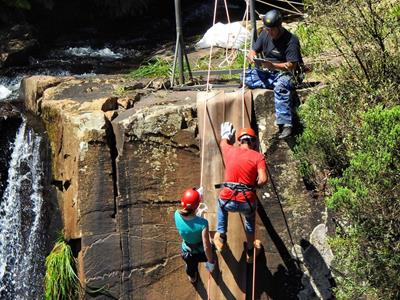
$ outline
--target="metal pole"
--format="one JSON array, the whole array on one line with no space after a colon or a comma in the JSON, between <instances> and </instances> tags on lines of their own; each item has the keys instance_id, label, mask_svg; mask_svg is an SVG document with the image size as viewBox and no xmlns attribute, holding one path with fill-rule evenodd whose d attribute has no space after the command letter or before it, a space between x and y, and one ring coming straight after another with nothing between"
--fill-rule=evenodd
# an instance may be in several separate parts
<instances>
[{"instance_id":1,"label":"metal pole","mask_svg":"<svg viewBox=\"0 0 400 300\"><path fill-rule=\"evenodd\" d=\"M180 79L180 84L184 84L184 80L183 61L183 53L182 49L183 45L182 40L182 34L181 7L181 0L175 0L175 11L176 23L177 41L178 49L177 53L178 59L179 73Z\"/></svg>"},{"instance_id":2,"label":"metal pole","mask_svg":"<svg viewBox=\"0 0 400 300\"><path fill-rule=\"evenodd\" d=\"M250 18L252 27L252 31L251 38L250 47L252 47L253 43L256 41L257 37L256 19L255 14L255 0L248 0L250 1L249 5L250 13Z\"/></svg>"}]
</instances>

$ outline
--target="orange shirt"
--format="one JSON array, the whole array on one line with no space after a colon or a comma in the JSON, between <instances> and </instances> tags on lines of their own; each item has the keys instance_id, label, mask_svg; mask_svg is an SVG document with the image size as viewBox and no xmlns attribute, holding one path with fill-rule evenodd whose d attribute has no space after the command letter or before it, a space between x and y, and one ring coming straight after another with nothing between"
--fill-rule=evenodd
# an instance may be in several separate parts
<instances>
[{"instance_id":1,"label":"orange shirt","mask_svg":"<svg viewBox=\"0 0 400 300\"><path fill-rule=\"evenodd\" d=\"M225 164L225 171L224 182L231 182L240 183L252 186L256 186L258 173L258 169L262 169L266 170L266 164L264 155L252 149L247 149L227 144L222 144L222 152ZM246 202L246 199L241 191L234 196L234 191L225 187L220 193L219 197L226 200L230 199L241 202ZM248 199L253 202L256 198L253 192L249 191L245 192Z\"/></svg>"}]
</instances>

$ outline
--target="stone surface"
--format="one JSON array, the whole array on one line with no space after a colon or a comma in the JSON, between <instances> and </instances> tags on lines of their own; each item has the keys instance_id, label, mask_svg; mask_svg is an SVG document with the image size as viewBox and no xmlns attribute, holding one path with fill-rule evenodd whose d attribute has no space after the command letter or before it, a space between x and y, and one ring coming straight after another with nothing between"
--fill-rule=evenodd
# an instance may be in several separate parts
<instances>
[{"instance_id":1,"label":"stone surface","mask_svg":"<svg viewBox=\"0 0 400 300\"><path fill-rule=\"evenodd\" d=\"M16 25L1 32L0 33L0 69L3 67L8 67L27 64L30 55L39 48L38 41L33 37L32 30L29 26L23 25Z\"/></svg>"},{"instance_id":2,"label":"stone surface","mask_svg":"<svg viewBox=\"0 0 400 300\"><path fill-rule=\"evenodd\" d=\"M105 294L99 297L106 299L108 294L118 299L193 299L198 295L205 296L207 282L198 283L197 290L187 280L179 250L180 241L173 222L173 217L181 192L191 186L198 186L200 179L200 161L195 92L176 92L142 89L147 84L139 84L114 76L87 78L61 78L37 76L23 80L21 94L28 109L40 116L44 122L52 152L52 177L63 217L65 234L71 241L79 263L79 276L83 283L92 288L105 287ZM266 154L272 180L260 195L258 215L257 237L262 240L265 252L257 261L257 299L289 299L323 297L329 296L329 267L331 254L326 242L327 214L321 201L310 196L298 172L299 164L292 154L294 139L277 140L278 130L274 125L274 109L271 91L257 90L253 92L256 121L258 125L262 152ZM248 268L248 281L253 276ZM228 292L230 287L220 287Z\"/></svg>"},{"instance_id":3,"label":"stone surface","mask_svg":"<svg viewBox=\"0 0 400 300\"><path fill-rule=\"evenodd\" d=\"M302 178L299 173L299 163L293 155L293 148L295 144L295 135L301 130L296 124L294 128L294 136L283 140L278 139L279 129L275 124L275 116L273 91L267 90L253 90L253 97L259 133L261 150L266 156L268 168L269 182L260 195L259 219L258 236L263 242L266 258L266 267L271 277L266 277L265 290L260 292L261 298L268 294L275 299L296 299L306 293L308 298L301 299L320 299L318 296L330 294L330 283L321 285L319 291L313 282L314 278L324 277L329 269L330 259L324 259L329 248L325 242L321 248L319 244L326 240L326 232L315 230L322 223L326 222L326 213L324 204L321 199L314 198L306 188ZM310 90L299 90L302 102ZM305 261L308 259L313 262L307 269ZM308 254L303 257L303 247L308 249ZM303 291L304 287L307 287L307 292ZM310 249L314 249L312 256Z\"/></svg>"}]
</instances>

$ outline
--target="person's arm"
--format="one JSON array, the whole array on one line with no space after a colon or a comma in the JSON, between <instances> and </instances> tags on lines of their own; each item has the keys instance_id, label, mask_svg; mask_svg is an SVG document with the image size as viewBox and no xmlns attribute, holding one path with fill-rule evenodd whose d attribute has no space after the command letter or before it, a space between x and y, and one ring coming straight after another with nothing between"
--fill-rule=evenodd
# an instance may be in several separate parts
<instances>
[{"instance_id":1,"label":"person's arm","mask_svg":"<svg viewBox=\"0 0 400 300\"><path fill-rule=\"evenodd\" d=\"M260 168L257 170L258 172L257 187L261 187L260 188L266 184L268 180L268 177L266 173L266 169L262 168Z\"/></svg>"},{"instance_id":2,"label":"person's arm","mask_svg":"<svg viewBox=\"0 0 400 300\"><path fill-rule=\"evenodd\" d=\"M227 146L227 145L231 145L229 140L224 138L225 139L221 139L220 144L221 149Z\"/></svg>"},{"instance_id":3,"label":"person's arm","mask_svg":"<svg viewBox=\"0 0 400 300\"><path fill-rule=\"evenodd\" d=\"M250 63L254 63L254 59L257 55L256 51L252 49L249 51L248 57L247 55L247 58Z\"/></svg>"},{"instance_id":4,"label":"person's arm","mask_svg":"<svg viewBox=\"0 0 400 300\"><path fill-rule=\"evenodd\" d=\"M202 234L203 246L208 262L214 264L214 259L211 246L209 232L208 225L203 229Z\"/></svg>"},{"instance_id":5,"label":"person's arm","mask_svg":"<svg viewBox=\"0 0 400 300\"><path fill-rule=\"evenodd\" d=\"M228 122L223 122L225 123L221 123L221 140L220 144L221 148L225 146L226 146L226 144L230 145L232 143L233 145L234 141L235 133L236 131L232 123Z\"/></svg>"},{"instance_id":6,"label":"person's arm","mask_svg":"<svg viewBox=\"0 0 400 300\"><path fill-rule=\"evenodd\" d=\"M266 62L262 62L263 67L264 67L270 70L276 70L289 71L291 72L295 70L296 68L296 62L278 62L264 61Z\"/></svg>"}]
</instances>

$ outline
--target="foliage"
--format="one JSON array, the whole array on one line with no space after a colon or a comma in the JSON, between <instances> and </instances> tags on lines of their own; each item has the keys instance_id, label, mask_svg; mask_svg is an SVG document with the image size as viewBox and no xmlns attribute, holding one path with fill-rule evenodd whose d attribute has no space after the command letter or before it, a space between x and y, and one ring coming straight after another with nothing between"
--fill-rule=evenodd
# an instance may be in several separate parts
<instances>
[{"instance_id":1,"label":"foliage","mask_svg":"<svg viewBox=\"0 0 400 300\"><path fill-rule=\"evenodd\" d=\"M328 50L333 48L334 45L328 36L329 36L329 32L325 27L321 26L316 23L300 23L295 32L301 42L302 55L308 57L315 57Z\"/></svg>"},{"instance_id":2,"label":"foliage","mask_svg":"<svg viewBox=\"0 0 400 300\"><path fill-rule=\"evenodd\" d=\"M232 50L227 52L224 50L220 49L213 53L211 60L211 70L219 70L238 69L242 69L244 63L245 57L243 52L236 50ZM198 58L193 67L194 70L208 70L209 64L209 56L205 56ZM245 67L248 67L247 59Z\"/></svg>"},{"instance_id":3,"label":"foliage","mask_svg":"<svg viewBox=\"0 0 400 300\"><path fill-rule=\"evenodd\" d=\"M27 0L0 0L0 4L7 5L5 6L13 7L21 9L29 10L31 7L31 5L29 1Z\"/></svg>"},{"instance_id":4,"label":"foliage","mask_svg":"<svg viewBox=\"0 0 400 300\"><path fill-rule=\"evenodd\" d=\"M332 195L328 200L328 206L340 214L342 227L338 231L338 235L332 241L333 249L337 257L336 261L339 269L349 272L354 281L362 283L349 290L344 278L340 277L338 279L343 286L348 289L346 298L356 299L354 292L359 292L360 286L371 292L379 291L379 299L395 299L400 290L400 278L397 273L400 265L400 225L398 219L398 212L400 208L400 148L400 105L388 110L379 105L362 116L364 124L361 130L358 148L350 162L350 166L344 172L343 177L332 179L331 183L333 191Z\"/></svg>"},{"instance_id":5,"label":"foliage","mask_svg":"<svg viewBox=\"0 0 400 300\"><path fill-rule=\"evenodd\" d=\"M80 289L80 283L75 270L75 261L70 247L63 238L59 238L51 252L46 258L45 291L45 299L77 299Z\"/></svg>"},{"instance_id":6,"label":"foliage","mask_svg":"<svg viewBox=\"0 0 400 300\"><path fill-rule=\"evenodd\" d=\"M318 174L330 174L328 204L335 212L337 227L337 235L330 240L334 251L337 269L343 270L344 274L337 277L336 298L341 299L356 299L364 294L380 299L397 299L400 286L397 270L400 263L399 226L396 215L399 208L399 167L400 131L399 126L400 82L400 55L399 51L400 35L399 3L391 0L360 0L328 1L314 0L311 4L313 11L312 22L324 27L323 32L327 32L336 51L341 54L343 64L333 73L327 86L313 93L298 111L305 129L299 138L295 151L301 162L301 170L308 181L319 187L321 179Z\"/></svg>"},{"instance_id":7,"label":"foliage","mask_svg":"<svg viewBox=\"0 0 400 300\"><path fill-rule=\"evenodd\" d=\"M140 66L139 68L129 73L128 77L133 79L148 78L167 78L171 75L173 66L171 62L167 59L158 57L154 57ZM211 70L219 70L238 69L242 69L244 63L245 57L242 52L230 52L227 57L224 51L217 51L212 57L212 61ZM208 70L209 60L209 56L205 56L198 58L194 65L191 66L192 70ZM230 79L230 75L226 75L223 79ZM237 75L231 75L237 77ZM246 65L247 68L247 62Z\"/></svg>"},{"instance_id":8,"label":"foliage","mask_svg":"<svg viewBox=\"0 0 400 300\"><path fill-rule=\"evenodd\" d=\"M133 79L138 79L148 77L159 77L166 78L170 75L171 69L172 68L170 63L166 60L161 58L155 58L146 62L137 69L129 73L128 77L132 78Z\"/></svg>"}]
</instances>

